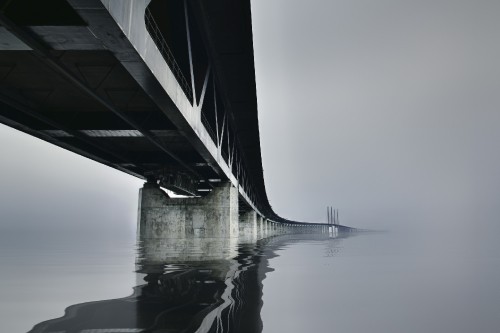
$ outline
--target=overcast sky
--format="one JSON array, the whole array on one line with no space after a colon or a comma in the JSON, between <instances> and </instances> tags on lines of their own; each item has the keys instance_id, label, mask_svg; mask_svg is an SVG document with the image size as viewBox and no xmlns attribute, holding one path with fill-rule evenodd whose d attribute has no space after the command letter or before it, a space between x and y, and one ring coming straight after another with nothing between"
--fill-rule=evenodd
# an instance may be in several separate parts
<instances>
[{"instance_id":1,"label":"overcast sky","mask_svg":"<svg viewBox=\"0 0 500 333\"><path fill-rule=\"evenodd\" d=\"M498 220L500 190L500 1L428 0L420 1L398 0L340 0L320 1L276 0L268 1L252 0L254 41L260 125L265 177L271 203L279 214L298 219L319 220L326 215L325 206L329 204L340 209L341 222L358 226L429 224L445 227L483 223L489 227Z\"/></svg>"},{"instance_id":2,"label":"overcast sky","mask_svg":"<svg viewBox=\"0 0 500 333\"><path fill-rule=\"evenodd\" d=\"M497 221L500 192L500 130L500 1L420 0L341 0L252 0L254 42L261 139L265 179L271 203L278 214L293 219L324 222L327 204L339 208L342 223L362 227L379 227L426 224L446 227L474 222L490 227ZM126 228L131 233L135 225L138 190L142 182L129 176L0 125L1 186L0 191L0 209L3 226L30 226L34 223L74 226L108 225L109 230Z\"/></svg>"}]
</instances>

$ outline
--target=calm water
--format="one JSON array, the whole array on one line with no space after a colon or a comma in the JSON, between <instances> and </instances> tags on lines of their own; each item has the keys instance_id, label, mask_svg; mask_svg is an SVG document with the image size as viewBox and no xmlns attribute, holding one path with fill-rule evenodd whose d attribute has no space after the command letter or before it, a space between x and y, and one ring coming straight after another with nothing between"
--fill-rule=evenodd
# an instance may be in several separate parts
<instances>
[{"instance_id":1,"label":"calm water","mask_svg":"<svg viewBox=\"0 0 500 333\"><path fill-rule=\"evenodd\" d=\"M0 292L0 332L7 332L190 332L489 332L498 332L500 328L500 257L495 244L483 241L479 247L476 239L462 239L451 233L439 234L378 233L332 238L322 235L282 235L260 241L256 244L237 244L223 252L226 257L203 262L196 259L198 254L188 256L183 248L184 262L171 246L155 245L154 251L128 237L114 236L86 237L80 233L57 234L38 232L3 231L1 235L0 250L1 279Z\"/></svg>"}]
</instances>

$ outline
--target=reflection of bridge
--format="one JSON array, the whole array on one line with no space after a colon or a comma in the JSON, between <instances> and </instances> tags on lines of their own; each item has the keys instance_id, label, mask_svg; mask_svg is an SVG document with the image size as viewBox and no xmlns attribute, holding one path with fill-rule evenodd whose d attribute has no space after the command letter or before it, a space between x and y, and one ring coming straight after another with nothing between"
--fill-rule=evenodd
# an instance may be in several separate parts
<instances>
[{"instance_id":1,"label":"reflection of bridge","mask_svg":"<svg viewBox=\"0 0 500 333\"><path fill-rule=\"evenodd\" d=\"M141 193L141 232L157 237L174 233L205 237L232 235L240 231L254 233L265 224L268 228L302 227L306 224L282 218L273 211L266 195L261 162L253 56L250 1L204 0L169 1L157 0L0 0L0 121L6 124L59 146L148 181ZM170 199L160 190L159 185L179 194L197 197L190 199ZM307 224L307 228L325 231L325 224Z\"/></svg>"},{"instance_id":2,"label":"reflection of bridge","mask_svg":"<svg viewBox=\"0 0 500 333\"><path fill-rule=\"evenodd\" d=\"M339 251L340 241L352 233L341 234L336 237L320 234L294 234L266 238L256 243L242 244L234 248L234 257L223 259L190 261L186 262L184 258L196 256L196 247L189 250L194 252L180 257L175 251L171 253L166 250L164 259L159 261L155 254L151 257L149 252L140 246L138 254L137 267L138 284L131 296L117 299L101 300L72 305L66 309L64 316L42 322L34 326L30 333L63 332L93 332L97 333L136 332L195 332L199 333L214 332L261 332L263 327L261 316L263 281L268 273L272 271L269 261L278 255L276 251L285 245L305 241L317 241L326 245L327 250L335 249ZM297 290L290 290L291 294Z\"/></svg>"}]
</instances>

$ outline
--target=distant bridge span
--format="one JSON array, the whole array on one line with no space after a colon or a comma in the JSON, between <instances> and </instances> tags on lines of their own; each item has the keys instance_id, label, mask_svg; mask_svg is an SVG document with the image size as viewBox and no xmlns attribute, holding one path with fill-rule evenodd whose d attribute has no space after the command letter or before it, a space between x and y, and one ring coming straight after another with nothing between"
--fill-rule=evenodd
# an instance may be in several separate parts
<instances>
[{"instance_id":1,"label":"distant bridge span","mask_svg":"<svg viewBox=\"0 0 500 333\"><path fill-rule=\"evenodd\" d=\"M258 124L250 4L250 0L171 0L5 0L0 2L0 122L84 156L184 195L202 197L225 182L237 191L239 213L252 211L259 216L274 223L325 227L323 223L308 223L289 220L277 215L269 204L263 177Z\"/></svg>"}]
</instances>

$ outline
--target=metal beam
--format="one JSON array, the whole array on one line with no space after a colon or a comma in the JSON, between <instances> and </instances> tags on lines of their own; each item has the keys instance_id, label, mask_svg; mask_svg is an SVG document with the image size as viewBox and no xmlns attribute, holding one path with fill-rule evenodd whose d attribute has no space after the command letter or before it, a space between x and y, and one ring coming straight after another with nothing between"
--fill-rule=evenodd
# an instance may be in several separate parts
<instances>
[{"instance_id":1,"label":"metal beam","mask_svg":"<svg viewBox=\"0 0 500 333\"><path fill-rule=\"evenodd\" d=\"M158 140L154 136L149 130L143 128L123 112L117 108L106 98L99 95L78 78L73 75L69 69L51 54L47 48L41 43L30 35L23 29L18 26L4 14L8 3L4 2L0 10L0 24L7 28L13 34L27 45L32 48L34 52L42 61L59 74L59 75L73 84L107 109L115 114L132 127L136 129L154 145L174 160L184 168L198 178L203 179L201 175L169 150Z\"/></svg>"}]
</instances>

